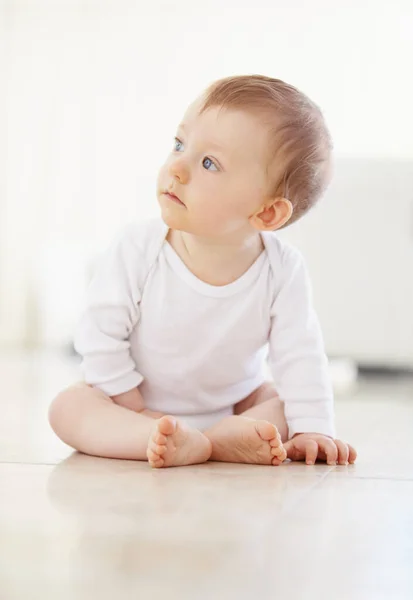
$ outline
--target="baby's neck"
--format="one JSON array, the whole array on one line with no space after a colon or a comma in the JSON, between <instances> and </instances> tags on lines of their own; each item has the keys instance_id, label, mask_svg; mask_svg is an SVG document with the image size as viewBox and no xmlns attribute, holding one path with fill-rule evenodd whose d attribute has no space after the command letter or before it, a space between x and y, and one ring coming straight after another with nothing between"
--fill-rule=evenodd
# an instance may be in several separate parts
<instances>
[{"instance_id":1,"label":"baby's neck","mask_svg":"<svg viewBox=\"0 0 413 600\"><path fill-rule=\"evenodd\" d=\"M211 285L222 286L234 282L245 273L257 259L264 249L262 239L258 232L254 232L229 238L225 240L199 237L182 231L170 230L167 237L168 241L192 273L203 281Z\"/></svg>"}]
</instances>

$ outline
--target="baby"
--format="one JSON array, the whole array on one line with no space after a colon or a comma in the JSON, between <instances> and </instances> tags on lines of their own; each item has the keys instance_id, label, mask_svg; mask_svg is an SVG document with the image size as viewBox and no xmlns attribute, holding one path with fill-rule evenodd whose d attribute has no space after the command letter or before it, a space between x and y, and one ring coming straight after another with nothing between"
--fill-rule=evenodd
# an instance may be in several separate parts
<instances>
[{"instance_id":1,"label":"baby","mask_svg":"<svg viewBox=\"0 0 413 600\"><path fill-rule=\"evenodd\" d=\"M157 195L162 217L128 226L103 258L89 288L86 306L75 336L75 347L83 358L84 381L61 392L51 405L49 416L52 428L63 441L81 452L97 456L148 461L152 467L169 467L216 461L279 465L287 458L313 464L318 459L332 465L354 463L357 454L351 446L335 438L332 391L319 323L312 306L309 278L300 252L278 238L275 231L298 220L314 205L328 184L331 170L331 140L319 108L301 92L282 81L261 75L231 77L215 82L188 109L179 127L172 150L158 176ZM273 380L268 381L267 364Z\"/></svg>"}]
</instances>

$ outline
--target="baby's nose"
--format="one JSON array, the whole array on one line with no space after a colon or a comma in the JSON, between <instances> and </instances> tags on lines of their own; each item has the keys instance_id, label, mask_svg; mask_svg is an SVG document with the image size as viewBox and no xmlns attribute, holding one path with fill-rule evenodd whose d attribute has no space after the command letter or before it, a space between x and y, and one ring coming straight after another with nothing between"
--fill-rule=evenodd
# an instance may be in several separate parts
<instances>
[{"instance_id":1,"label":"baby's nose","mask_svg":"<svg viewBox=\"0 0 413 600\"><path fill-rule=\"evenodd\" d=\"M182 159L177 159L170 164L169 169L170 175L180 182L180 183L184 184L188 182L190 177L190 172L188 166Z\"/></svg>"}]
</instances>

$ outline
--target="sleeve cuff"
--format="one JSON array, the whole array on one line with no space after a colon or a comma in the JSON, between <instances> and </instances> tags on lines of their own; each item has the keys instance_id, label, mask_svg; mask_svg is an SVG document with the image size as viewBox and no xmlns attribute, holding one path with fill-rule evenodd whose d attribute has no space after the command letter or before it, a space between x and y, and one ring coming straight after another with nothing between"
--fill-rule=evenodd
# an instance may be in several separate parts
<instances>
[{"instance_id":1,"label":"sleeve cuff","mask_svg":"<svg viewBox=\"0 0 413 600\"><path fill-rule=\"evenodd\" d=\"M316 433L328 436L334 438L336 437L336 433L334 424L331 420L312 418L297 418L299 419L294 419L288 422L289 434L289 440L295 435L299 433Z\"/></svg>"},{"instance_id":2,"label":"sleeve cuff","mask_svg":"<svg viewBox=\"0 0 413 600\"><path fill-rule=\"evenodd\" d=\"M126 375L114 380L102 383L90 382L93 385L102 391L109 396L114 396L128 391L140 385L144 379L142 375L135 371L132 371Z\"/></svg>"}]
</instances>

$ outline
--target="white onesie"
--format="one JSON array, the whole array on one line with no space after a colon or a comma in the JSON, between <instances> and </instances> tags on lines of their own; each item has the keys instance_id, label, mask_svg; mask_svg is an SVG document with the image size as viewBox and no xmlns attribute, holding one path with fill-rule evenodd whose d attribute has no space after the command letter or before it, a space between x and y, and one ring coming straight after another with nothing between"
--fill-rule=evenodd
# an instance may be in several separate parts
<instances>
[{"instance_id":1,"label":"white onesie","mask_svg":"<svg viewBox=\"0 0 413 600\"><path fill-rule=\"evenodd\" d=\"M186 266L166 240L168 229L162 220L154 219L128 226L103 257L88 290L86 306L75 335L75 348L83 357L82 366L85 380L111 396L139 386L147 408L175 415L193 426L203 429L232 412L234 404L246 397L267 379L267 360L278 392L284 404L290 437L299 432L314 432L334 436L333 396L320 327L312 305L309 279L301 254L272 233L262 233L265 250L245 274L227 286L212 286L198 279Z\"/></svg>"}]
</instances>

